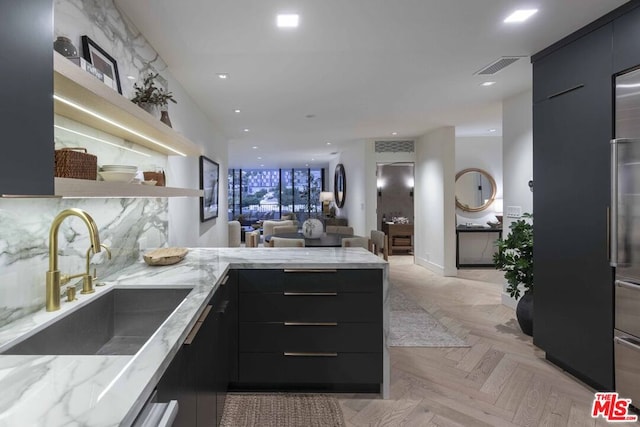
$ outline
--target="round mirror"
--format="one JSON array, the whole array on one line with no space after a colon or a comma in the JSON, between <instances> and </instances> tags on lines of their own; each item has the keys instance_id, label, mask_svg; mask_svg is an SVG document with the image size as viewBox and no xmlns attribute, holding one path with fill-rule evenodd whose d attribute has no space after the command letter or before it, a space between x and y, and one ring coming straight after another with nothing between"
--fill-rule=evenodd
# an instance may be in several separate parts
<instances>
[{"instance_id":1,"label":"round mirror","mask_svg":"<svg viewBox=\"0 0 640 427\"><path fill-rule=\"evenodd\" d=\"M337 207L341 208L344 206L346 195L346 176L344 167L342 164L338 164L335 169L334 180L334 196Z\"/></svg>"},{"instance_id":2,"label":"round mirror","mask_svg":"<svg viewBox=\"0 0 640 427\"><path fill-rule=\"evenodd\" d=\"M492 204L495 198L497 189L496 183L492 176L484 170L475 168L461 170L456 176L455 194L456 196L456 206L460 209L467 212L478 212L484 210Z\"/></svg>"}]
</instances>

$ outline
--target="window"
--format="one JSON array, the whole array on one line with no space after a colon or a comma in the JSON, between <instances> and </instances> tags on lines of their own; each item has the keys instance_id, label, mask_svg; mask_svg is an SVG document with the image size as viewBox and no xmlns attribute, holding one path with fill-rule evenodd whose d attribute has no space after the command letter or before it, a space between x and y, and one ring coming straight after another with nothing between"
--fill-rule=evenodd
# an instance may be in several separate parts
<instances>
[{"instance_id":1,"label":"window","mask_svg":"<svg viewBox=\"0 0 640 427\"><path fill-rule=\"evenodd\" d=\"M322 210L319 195L324 188L324 169L229 169L228 214L229 220L239 218L245 226L259 220L278 219L284 214L295 213L298 220L303 221L308 218L320 215Z\"/></svg>"}]
</instances>

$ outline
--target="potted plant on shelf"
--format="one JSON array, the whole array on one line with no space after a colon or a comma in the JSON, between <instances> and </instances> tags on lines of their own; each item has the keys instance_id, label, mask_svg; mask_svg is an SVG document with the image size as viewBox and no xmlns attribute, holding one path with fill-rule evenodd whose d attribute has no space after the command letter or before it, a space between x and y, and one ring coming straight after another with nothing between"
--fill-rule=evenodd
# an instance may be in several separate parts
<instances>
[{"instance_id":1,"label":"potted plant on shelf","mask_svg":"<svg viewBox=\"0 0 640 427\"><path fill-rule=\"evenodd\" d=\"M168 102L178 103L173 96L172 92L169 92L162 88L156 86L155 81L159 74L151 72L145 76L141 85L135 83L134 86L135 94L132 102L144 109L151 114L154 115L159 107L162 113L160 120L171 127L171 123L168 114Z\"/></svg>"},{"instance_id":2,"label":"potted plant on shelf","mask_svg":"<svg viewBox=\"0 0 640 427\"><path fill-rule=\"evenodd\" d=\"M521 329L526 335L533 336L533 214L524 213L521 218L510 225L510 232L506 238L497 240L498 251L494 254L493 259L494 264L497 269L505 272L504 276L508 284L506 289L511 297L518 299L523 291L523 296L519 299L516 310L516 316Z\"/></svg>"}]
</instances>

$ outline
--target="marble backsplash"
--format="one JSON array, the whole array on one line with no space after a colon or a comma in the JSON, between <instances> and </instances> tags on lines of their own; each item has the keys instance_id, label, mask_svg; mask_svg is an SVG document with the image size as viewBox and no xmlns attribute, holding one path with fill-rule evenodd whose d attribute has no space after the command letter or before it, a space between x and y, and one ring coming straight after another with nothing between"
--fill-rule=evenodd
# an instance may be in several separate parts
<instances>
[{"instance_id":1,"label":"marble backsplash","mask_svg":"<svg viewBox=\"0 0 640 427\"><path fill-rule=\"evenodd\" d=\"M84 210L92 216L99 228L101 242L109 246L112 253L112 259L108 261L105 251L91 256L91 270L97 269L98 278L114 273L138 260L140 249L166 246L168 237L168 203L166 198L116 199L97 199L0 199L0 327L16 319L43 308L45 300L45 274L48 269L49 257L49 233L51 222L58 212L72 207ZM90 246L87 229L83 222L75 217L68 217L59 229L59 270L68 274L84 273L87 250Z\"/></svg>"}]
</instances>

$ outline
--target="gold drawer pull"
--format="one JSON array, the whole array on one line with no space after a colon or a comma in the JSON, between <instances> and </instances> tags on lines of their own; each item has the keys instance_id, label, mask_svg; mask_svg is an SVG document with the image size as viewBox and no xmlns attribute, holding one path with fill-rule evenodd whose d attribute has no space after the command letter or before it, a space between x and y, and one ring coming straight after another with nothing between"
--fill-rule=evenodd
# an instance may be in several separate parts
<instances>
[{"instance_id":1,"label":"gold drawer pull","mask_svg":"<svg viewBox=\"0 0 640 427\"><path fill-rule=\"evenodd\" d=\"M339 294L336 292L283 292L284 296L336 296Z\"/></svg>"},{"instance_id":2,"label":"gold drawer pull","mask_svg":"<svg viewBox=\"0 0 640 427\"><path fill-rule=\"evenodd\" d=\"M198 333L203 323L208 316L212 308L211 304L207 306L201 315L198 319L186 338L183 345L191 345Z\"/></svg>"},{"instance_id":3,"label":"gold drawer pull","mask_svg":"<svg viewBox=\"0 0 640 427\"><path fill-rule=\"evenodd\" d=\"M337 357L339 353L319 352L284 352L284 356L291 357Z\"/></svg>"},{"instance_id":4,"label":"gold drawer pull","mask_svg":"<svg viewBox=\"0 0 640 427\"><path fill-rule=\"evenodd\" d=\"M227 282L229 278L229 275L226 275L223 280L222 279L221 285L226 285Z\"/></svg>"},{"instance_id":5,"label":"gold drawer pull","mask_svg":"<svg viewBox=\"0 0 640 427\"><path fill-rule=\"evenodd\" d=\"M337 269L284 269L284 273L337 273Z\"/></svg>"},{"instance_id":6,"label":"gold drawer pull","mask_svg":"<svg viewBox=\"0 0 640 427\"><path fill-rule=\"evenodd\" d=\"M338 326L338 322L284 322L284 326Z\"/></svg>"}]
</instances>

